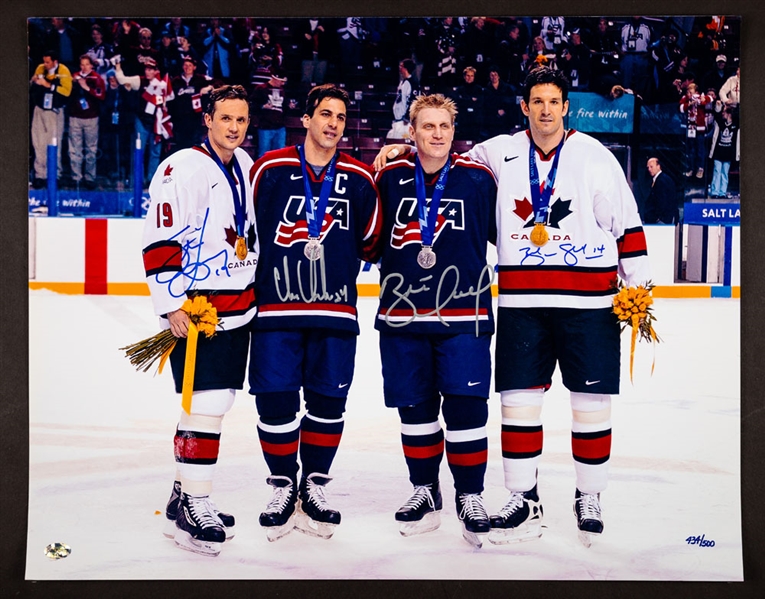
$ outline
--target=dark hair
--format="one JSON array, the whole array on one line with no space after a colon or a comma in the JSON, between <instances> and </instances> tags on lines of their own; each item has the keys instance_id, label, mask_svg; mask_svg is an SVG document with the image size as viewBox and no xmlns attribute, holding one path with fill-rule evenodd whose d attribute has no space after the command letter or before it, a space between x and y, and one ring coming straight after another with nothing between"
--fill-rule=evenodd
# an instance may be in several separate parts
<instances>
[{"instance_id":1,"label":"dark hair","mask_svg":"<svg viewBox=\"0 0 765 599\"><path fill-rule=\"evenodd\" d=\"M348 93L343 89L332 83L325 84L313 87L308 93L305 110L305 114L312 117L316 108L324 98L333 98L341 100L345 105L347 111L350 103L350 99Z\"/></svg>"},{"instance_id":2,"label":"dark hair","mask_svg":"<svg viewBox=\"0 0 765 599\"><path fill-rule=\"evenodd\" d=\"M401 61L401 65L411 74L409 75L413 74L416 68L416 64L415 63L412 59L406 58Z\"/></svg>"},{"instance_id":3,"label":"dark hair","mask_svg":"<svg viewBox=\"0 0 765 599\"><path fill-rule=\"evenodd\" d=\"M244 100L247 104L249 113L250 106L247 92L243 86L239 85L224 85L214 89L210 93L205 108L204 113L209 115L212 119L215 111L217 102L230 99L237 99Z\"/></svg>"},{"instance_id":4,"label":"dark hair","mask_svg":"<svg viewBox=\"0 0 765 599\"><path fill-rule=\"evenodd\" d=\"M42 58L46 57L46 56L50 58L54 61L58 61L58 52L52 49L48 49L42 53Z\"/></svg>"},{"instance_id":5,"label":"dark hair","mask_svg":"<svg viewBox=\"0 0 765 599\"><path fill-rule=\"evenodd\" d=\"M566 102L568 97L569 87L569 82L565 76L561 71L552 69L549 67L542 66L531 70L525 80L523 86L523 99L528 105L530 98L531 89L537 85L546 84L552 84L559 88L562 94L562 101Z\"/></svg>"},{"instance_id":6,"label":"dark hair","mask_svg":"<svg viewBox=\"0 0 765 599\"><path fill-rule=\"evenodd\" d=\"M93 31L97 31L102 34L103 34L103 32L101 26L98 24L93 24L90 29L92 33Z\"/></svg>"}]
</instances>

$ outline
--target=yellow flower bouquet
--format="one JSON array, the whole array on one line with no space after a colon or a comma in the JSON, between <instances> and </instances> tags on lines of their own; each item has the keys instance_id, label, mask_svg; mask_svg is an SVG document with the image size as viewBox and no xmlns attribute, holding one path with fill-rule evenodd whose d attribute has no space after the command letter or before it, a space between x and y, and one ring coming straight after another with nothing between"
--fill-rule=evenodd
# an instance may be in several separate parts
<instances>
[{"instance_id":1,"label":"yellow flower bouquet","mask_svg":"<svg viewBox=\"0 0 765 599\"><path fill-rule=\"evenodd\" d=\"M126 355L137 370L145 372L159 359L158 373L161 373L165 363L176 344L177 339L168 328L153 336L120 349L125 351ZM196 326L197 330L209 338L215 335L216 328L219 323L216 308L203 296L196 296L192 299L187 299L180 309L189 315L190 322Z\"/></svg>"},{"instance_id":2,"label":"yellow flower bouquet","mask_svg":"<svg viewBox=\"0 0 765 599\"><path fill-rule=\"evenodd\" d=\"M657 343L661 341L654 329L653 322L656 318L653 314L651 291L655 286L649 282L636 287L628 287L621 281L618 292L613 299L613 312L618 317L622 331L628 326L632 328L631 337L630 364L630 380L632 381L633 374L634 352L637 339ZM655 363L655 356L651 370L653 374Z\"/></svg>"}]
</instances>

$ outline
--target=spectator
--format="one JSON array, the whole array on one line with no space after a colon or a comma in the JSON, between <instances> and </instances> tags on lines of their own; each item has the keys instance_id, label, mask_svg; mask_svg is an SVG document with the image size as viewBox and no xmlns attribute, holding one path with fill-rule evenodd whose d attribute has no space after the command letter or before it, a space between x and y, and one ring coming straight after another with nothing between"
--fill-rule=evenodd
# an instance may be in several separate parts
<instances>
[{"instance_id":1,"label":"spectator","mask_svg":"<svg viewBox=\"0 0 765 599\"><path fill-rule=\"evenodd\" d=\"M733 108L737 109L740 102L740 67L738 67L735 75L727 79L720 90L720 99L724 104Z\"/></svg>"},{"instance_id":2,"label":"spectator","mask_svg":"<svg viewBox=\"0 0 765 599\"><path fill-rule=\"evenodd\" d=\"M493 37L486 27L487 21L485 17L473 17L463 39L462 47L464 60L463 64L471 65L476 71L476 77L484 78L488 76L487 69L491 63L493 51Z\"/></svg>"},{"instance_id":3,"label":"spectator","mask_svg":"<svg viewBox=\"0 0 765 599\"><path fill-rule=\"evenodd\" d=\"M140 42L139 35L140 25L136 22L129 19L122 19L114 23L112 34L112 41L115 54L120 55L123 61L127 61L130 56L131 48L139 46ZM122 69L131 69L133 65L125 64Z\"/></svg>"},{"instance_id":4,"label":"spectator","mask_svg":"<svg viewBox=\"0 0 765 599\"><path fill-rule=\"evenodd\" d=\"M268 84L271 78L273 73L282 70L283 57L283 53L279 44L272 41L268 27L263 27L258 34L254 35L251 45L251 53L249 58L250 64L250 82L252 86Z\"/></svg>"},{"instance_id":5,"label":"spectator","mask_svg":"<svg viewBox=\"0 0 765 599\"><path fill-rule=\"evenodd\" d=\"M69 121L68 125L69 155L73 183L79 187L81 180L85 189L94 189L96 184L96 162L98 146L100 104L105 98L105 84L102 78L94 69L94 64L89 54L83 54L80 58L80 70L73 75L73 89L69 99ZM83 172L83 160L85 168Z\"/></svg>"},{"instance_id":6,"label":"spectator","mask_svg":"<svg viewBox=\"0 0 765 599\"><path fill-rule=\"evenodd\" d=\"M163 34L166 32L170 34L170 36L175 42L177 46L180 46L180 37L188 38L190 34L190 30L188 26L182 23L182 17L173 17L164 25Z\"/></svg>"},{"instance_id":7,"label":"spectator","mask_svg":"<svg viewBox=\"0 0 765 599\"><path fill-rule=\"evenodd\" d=\"M326 31L323 19L308 19L302 21L301 35L302 76L301 82L305 84L319 85L324 82L327 66L327 48L325 39Z\"/></svg>"},{"instance_id":8,"label":"spectator","mask_svg":"<svg viewBox=\"0 0 765 599\"><path fill-rule=\"evenodd\" d=\"M190 147L201 142L203 135L202 112L203 114L202 95L207 94L214 89L210 81L202 75L196 74L196 63L190 56L182 61L182 73L170 81L174 97L172 101L168 102L168 108L172 117L175 151Z\"/></svg>"},{"instance_id":9,"label":"spectator","mask_svg":"<svg viewBox=\"0 0 765 599\"><path fill-rule=\"evenodd\" d=\"M208 68L208 74L213 78L228 83L231 73L229 59L230 52L232 51L232 44L224 27L221 26L220 19L216 18L210 19L209 35L203 40L204 52L204 60Z\"/></svg>"},{"instance_id":10,"label":"spectator","mask_svg":"<svg viewBox=\"0 0 765 599\"><path fill-rule=\"evenodd\" d=\"M117 181L117 188L121 189L128 177L130 162L131 143L135 127L136 109L138 102L138 92L129 90L117 82L115 70L111 69L106 74L106 83L105 100L101 104L99 144L103 167L102 171L111 179Z\"/></svg>"},{"instance_id":11,"label":"spectator","mask_svg":"<svg viewBox=\"0 0 765 599\"><path fill-rule=\"evenodd\" d=\"M337 30L340 40L340 56L341 78L346 79L350 76L356 75L362 60L362 41L364 38L364 31L361 17L347 17L343 26Z\"/></svg>"},{"instance_id":12,"label":"spectator","mask_svg":"<svg viewBox=\"0 0 765 599\"><path fill-rule=\"evenodd\" d=\"M620 45L614 32L609 29L609 24L606 18L600 17L596 29L588 44L591 54L590 68L591 76L590 88L599 93L608 93L612 85L603 85L602 81L605 77L610 81L614 79L622 81L618 74L620 61L619 50Z\"/></svg>"},{"instance_id":13,"label":"spectator","mask_svg":"<svg viewBox=\"0 0 765 599\"><path fill-rule=\"evenodd\" d=\"M31 89L30 93L34 107L31 128L32 143L35 154L33 188L45 188L48 169L47 160L47 148L54 140L58 140L56 176L60 178L62 173L61 158L61 144L65 124L64 107L72 91L72 74L66 66L58 62L58 54L53 50L48 50L43 53L42 64L38 65L30 81Z\"/></svg>"},{"instance_id":14,"label":"spectator","mask_svg":"<svg viewBox=\"0 0 765 599\"><path fill-rule=\"evenodd\" d=\"M565 33L565 18L561 16L555 17L546 16L542 18L540 35L544 42L546 53L550 53L557 54L563 45L567 40Z\"/></svg>"},{"instance_id":15,"label":"spectator","mask_svg":"<svg viewBox=\"0 0 765 599\"><path fill-rule=\"evenodd\" d=\"M393 115L394 117L391 130L387 134L387 138L395 138L399 139L408 138L409 134L408 130L409 124L409 108L411 104L418 92L418 87L415 82L413 76L415 65L414 61L410 59L404 59L399 64L399 71L400 81L397 88L396 94L396 98L393 105Z\"/></svg>"},{"instance_id":16,"label":"spectator","mask_svg":"<svg viewBox=\"0 0 765 599\"><path fill-rule=\"evenodd\" d=\"M679 218L675 189L675 183L669 175L663 172L658 158L652 157L647 160L647 170L652 179L650 192L646 200L643 222L647 224L674 224L678 222Z\"/></svg>"},{"instance_id":17,"label":"spectator","mask_svg":"<svg viewBox=\"0 0 765 599\"><path fill-rule=\"evenodd\" d=\"M514 118L515 96L511 86L501 80L498 67L492 66L489 70L489 84L484 90L483 132L481 138L486 139L502 134L508 134L517 122Z\"/></svg>"},{"instance_id":18,"label":"spectator","mask_svg":"<svg viewBox=\"0 0 765 599\"><path fill-rule=\"evenodd\" d=\"M738 123L734 122L733 114L734 109L717 100L715 108L715 122L711 148L709 156L713 161L713 173L710 194L710 198L723 198L728 197L728 177L731 163L740 160L740 133Z\"/></svg>"},{"instance_id":19,"label":"spectator","mask_svg":"<svg viewBox=\"0 0 765 599\"><path fill-rule=\"evenodd\" d=\"M91 58L96 72L103 78L107 71L112 67L110 60L114 54L113 48L110 44L104 43L103 32L102 27L95 23L91 28L91 38L94 44L86 52Z\"/></svg>"},{"instance_id":20,"label":"spectator","mask_svg":"<svg viewBox=\"0 0 765 599\"><path fill-rule=\"evenodd\" d=\"M713 89L719 98L721 89L729 77L726 68L727 62L727 58L725 54L719 54L716 58L714 67L703 76L702 81L702 89Z\"/></svg>"},{"instance_id":21,"label":"spectator","mask_svg":"<svg viewBox=\"0 0 765 599\"><path fill-rule=\"evenodd\" d=\"M68 68L70 72L76 68L78 64L78 58L82 52L82 42L81 37L78 31L68 23L68 19L60 18L51 18L52 27L48 34L47 47L57 51L58 58L58 62Z\"/></svg>"},{"instance_id":22,"label":"spectator","mask_svg":"<svg viewBox=\"0 0 765 599\"><path fill-rule=\"evenodd\" d=\"M271 76L268 82L259 84L255 87L253 102L258 119L258 158L268 151L280 149L286 146L286 130L283 111L285 98L284 87L288 78L276 70Z\"/></svg>"},{"instance_id":23,"label":"spectator","mask_svg":"<svg viewBox=\"0 0 765 599\"><path fill-rule=\"evenodd\" d=\"M207 75L207 67L196 50L191 44L188 37L180 37L178 49L179 55L182 61L184 60L191 59L196 66L196 73L203 75Z\"/></svg>"},{"instance_id":24,"label":"spectator","mask_svg":"<svg viewBox=\"0 0 765 599\"><path fill-rule=\"evenodd\" d=\"M540 66L547 66L554 69L558 69L555 63L555 54L547 52L545 47L543 38L540 35L532 39L524 69L526 74L527 73Z\"/></svg>"},{"instance_id":25,"label":"spectator","mask_svg":"<svg viewBox=\"0 0 765 599\"><path fill-rule=\"evenodd\" d=\"M445 17L436 27L433 33L435 45L435 60L436 84L439 89L448 95L452 88L458 84L457 73L457 61L460 32L459 28L455 26L453 17Z\"/></svg>"},{"instance_id":26,"label":"spectator","mask_svg":"<svg viewBox=\"0 0 765 599\"><path fill-rule=\"evenodd\" d=\"M695 176L701 180L704 176L705 151L706 111L706 105L713 99L705 94L699 92L696 83L689 83L685 95L680 99L679 106L680 112L686 116L687 162L688 160L687 171L683 174L687 177Z\"/></svg>"},{"instance_id":27,"label":"spectator","mask_svg":"<svg viewBox=\"0 0 765 599\"><path fill-rule=\"evenodd\" d=\"M481 137L482 118L484 110L484 90L476 81L476 69L469 65L463 71L464 84L457 89L458 119L458 126L456 130L457 139L479 141Z\"/></svg>"},{"instance_id":28,"label":"spectator","mask_svg":"<svg viewBox=\"0 0 765 599\"><path fill-rule=\"evenodd\" d=\"M623 83L624 87L632 88L636 94L646 99L649 89L650 73L649 52L651 41L651 31L648 25L642 21L641 16L633 16L631 21L623 26L621 32L621 51L622 55L621 68Z\"/></svg>"},{"instance_id":29,"label":"spectator","mask_svg":"<svg viewBox=\"0 0 765 599\"><path fill-rule=\"evenodd\" d=\"M523 66L528 57L526 50L520 35L521 31L518 23L511 23L507 26L506 33L506 37L500 41L497 53L497 63L501 70L500 74L508 84L512 87L514 94L519 95L524 75Z\"/></svg>"},{"instance_id":30,"label":"spectator","mask_svg":"<svg viewBox=\"0 0 765 599\"><path fill-rule=\"evenodd\" d=\"M175 38L167 31L163 31L160 45L157 56L157 65L162 75L168 74L171 78L180 75L182 68L182 60L178 49L175 42Z\"/></svg>"},{"instance_id":31,"label":"spectator","mask_svg":"<svg viewBox=\"0 0 765 599\"><path fill-rule=\"evenodd\" d=\"M144 70L144 76L126 76L121 69L121 63L116 64L116 77L120 84L125 85L128 89L140 91L141 95L135 119L135 135L139 139L145 155L148 155L148 167L144 174L144 182L148 186L159 163L162 147L162 140L170 137L172 127L167 109L167 103L173 100L172 89L167 79L160 78L158 69L155 60L148 58L145 63Z\"/></svg>"},{"instance_id":32,"label":"spectator","mask_svg":"<svg viewBox=\"0 0 765 599\"><path fill-rule=\"evenodd\" d=\"M140 75L144 70L146 64L151 61L157 64L159 59L158 52L152 45L153 34L149 28L143 27L138 30L139 43L129 48L126 54L122 56L121 64L124 71L127 76Z\"/></svg>"},{"instance_id":33,"label":"spectator","mask_svg":"<svg viewBox=\"0 0 765 599\"><path fill-rule=\"evenodd\" d=\"M670 30L656 42L651 47L651 58L654 63L654 82L656 90L656 98L657 102L664 102L667 98L667 92L671 92L671 84L674 79L677 66L683 57L683 53L677 44L677 34L674 30Z\"/></svg>"}]
</instances>

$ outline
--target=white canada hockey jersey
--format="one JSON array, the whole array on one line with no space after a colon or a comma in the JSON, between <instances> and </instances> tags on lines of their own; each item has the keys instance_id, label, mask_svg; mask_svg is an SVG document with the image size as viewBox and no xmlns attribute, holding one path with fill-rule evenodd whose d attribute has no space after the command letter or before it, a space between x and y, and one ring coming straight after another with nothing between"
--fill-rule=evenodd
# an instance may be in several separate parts
<instances>
[{"instance_id":1,"label":"white canada hockey jersey","mask_svg":"<svg viewBox=\"0 0 765 599\"><path fill-rule=\"evenodd\" d=\"M188 296L203 294L216 308L221 321L219 328L228 330L248 324L256 312L254 280L259 250L248 173L254 162L244 150L236 149L234 155L239 164L244 181L237 181L237 191L243 194L245 210L244 234L248 253L244 260L238 259L235 252L237 233L233 193L227 177L203 146L177 151L160 164L152 180L149 190L151 201L144 226L143 241L143 262L155 311L160 317L180 308ZM162 327L169 328L168 320L162 317ZM237 179L235 170L232 178Z\"/></svg>"},{"instance_id":2,"label":"white canada hockey jersey","mask_svg":"<svg viewBox=\"0 0 765 599\"><path fill-rule=\"evenodd\" d=\"M511 136L498 136L473 147L468 154L474 160L487 166L499 181L497 199L499 307L566 307L591 309L610 307L617 283L617 273L628 286L644 284L651 279L645 238L636 203L618 161L608 149L591 136L571 130L562 148L549 206L547 226L549 241L539 248L530 241L534 220L530 186L529 165L530 134L527 130ZM537 147L536 156L540 181L544 182L551 167L555 150L545 157Z\"/></svg>"}]
</instances>

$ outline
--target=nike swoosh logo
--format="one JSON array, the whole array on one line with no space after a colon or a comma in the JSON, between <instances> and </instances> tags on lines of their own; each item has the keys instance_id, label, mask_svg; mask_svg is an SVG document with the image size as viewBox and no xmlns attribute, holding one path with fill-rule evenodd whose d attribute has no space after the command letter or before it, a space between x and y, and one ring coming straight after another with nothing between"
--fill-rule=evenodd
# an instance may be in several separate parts
<instances>
[{"instance_id":1,"label":"nike swoosh logo","mask_svg":"<svg viewBox=\"0 0 765 599\"><path fill-rule=\"evenodd\" d=\"M415 179L411 178L409 179L400 179L399 183L400 185L404 185L414 180Z\"/></svg>"},{"instance_id":2,"label":"nike swoosh logo","mask_svg":"<svg viewBox=\"0 0 765 599\"><path fill-rule=\"evenodd\" d=\"M297 175L291 174L290 176L291 180L297 180L302 178L302 175Z\"/></svg>"},{"instance_id":3,"label":"nike swoosh logo","mask_svg":"<svg viewBox=\"0 0 765 599\"><path fill-rule=\"evenodd\" d=\"M504 157L504 159L505 162L509 162L517 158L519 156L507 157L508 156Z\"/></svg>"},{"instance_id":4,"label":"nike swoosh logo","mask_svg":"<svg viewBox=\"0 0 765 599\"><path fill-rule=\"evenodd\" d=\"M472 387L480 384L482 382L478 381L480 382L469 382L467 383L468 387Z\"/></svg>"},{"instance_id":5,"label":"nike swoosh logo","mask_svg":"<svg viewBox=\"0 0 765 599\"><path fill-rule=\"evenodd\" d=\"M346 383L344 384L340 384L339 383L338 388L341 389L348 386L349 384L350 383Z\"/></svg>"},{"instance_id":6,"label":"nike swoosh logo","mask_svg":"<svg viewBox=\"0 0 765 599\"><path fill-rule=\"evenodd\" d=\"M589 386L600 382L600 380L591 381L587 380L586 382L585 380L585 385Z\"/></svg>"},{"instance_id":7,"label":"nike swoosh logo","mask_svg":"<svg viewBox=\"0 0 765 599\"><path fill-rule=\"evenodd\" d=\"M210 187L213 188L218 185L218 182L217 182Z\"/></svg>"}]
</instances>

